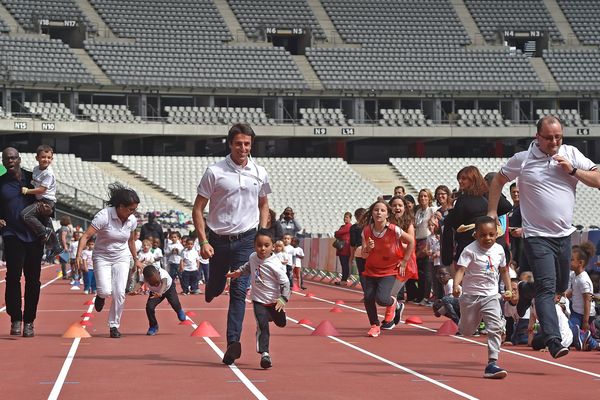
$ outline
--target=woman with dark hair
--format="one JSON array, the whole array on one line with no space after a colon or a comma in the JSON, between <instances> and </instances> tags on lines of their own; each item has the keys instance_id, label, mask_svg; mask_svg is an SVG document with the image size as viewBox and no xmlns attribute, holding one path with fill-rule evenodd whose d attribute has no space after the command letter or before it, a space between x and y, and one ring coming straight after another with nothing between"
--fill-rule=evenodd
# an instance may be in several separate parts
<instances>
[{"instance_id":1,"label":"woman with dark hair","mask_svg":"<svg viewBox=\"0 0 600 400\"><path fill-rule=\"evenodd\" d=\"M436 217L439 222L441 227L446 216L453 205L453 201L452 194L449 188L445 185L439 185L434 192L434 197L439 208L436 211Z\"/></svg>"},{"instance_id":2,"label":"woman with dark hair","mask_svg":"<svg viewBox=\"0 0 600 400\"><path fill-rule=\"evenodd\" d=\"M134 215L140 201L136 192L117 183L112 183L109 187L109 197L108 206L97 213L88 228L79 241L76 257L78 267L83 264L81 254L91 237L96 236L96 243L93 255L94 274L97 284L97 295L94 303L96 311L100 312L104 305L106 297L112 296L112 302L108 317L111 338L119 338L121 335L119 331L120 321L124 306L126 286L129 272L130 261L132 257L136 268L143 269L143 264L138 260L135 245L135 232L137 221Z\"/></svg>"},{"instance_id":3,"label":"woman with dark hair","mask_svg":"<svg viewBox=\"0 0 600 400\"><path fill-rule=\"evenodd\" d=\"M336 254L339 258L342 270L341 280L334 283L337 285L341 285L346 286L350 271L349 261L350 257L350 232L352 216L351 212L345 212L343 220L344 224L333 234L338 241L343 241L343 246L339 247L336 247Z\"/></svg>"},{"instance_id":4,"label":"woman with dark hair","mask_svg":"<svg viewBox=\"0 0 600 400\"><path fill-rule=\"evenodd\" d=\"M453 208L448 212L444 222L445 229L453 228L455 235L455 245L453 261L457 261L463 249L469 244L474 241L473 234L474 224L477 218L487 215L488 202L487 198L488 186L478 168L474 166L467 166L460 170L457 175L457 179L459 184L459 196L455 203ZM512 206L505 198L500 198L497 210L499 216L507 213L511 210ZM442 241L442 247L446 243Z\"/></svg>"},{"instance_id":5,"label":"woman with dark hair","mask_svg":"<svg viewBox=\"0 0 600 400\"><path fill-rule=\"evenodd\" d=\"M275 222L278 230L275 238L280 241L284 235L288 234L293 237L297 237L302 230L302 228L298 221L295 217L295 213L291 207L286 207L280 217L280 219Z\"/></svg>"}]
</instances>

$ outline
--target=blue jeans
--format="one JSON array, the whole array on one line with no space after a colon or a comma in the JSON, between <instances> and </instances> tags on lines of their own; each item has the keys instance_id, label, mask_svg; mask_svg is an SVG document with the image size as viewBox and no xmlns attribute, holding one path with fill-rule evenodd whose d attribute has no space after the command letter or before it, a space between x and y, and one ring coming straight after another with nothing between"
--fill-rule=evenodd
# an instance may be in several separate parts
<instances>
[{"instance_id":1,"label":"blue jeans","mask_svg":"<svg viewBox=\"0 0 600 400\"><path fill-rule=\"evenodd\" d=\"M555 238L543 237L524 238L524 248L534 277L535 303L541 329L544 335L543 339L544 343L555 339L560 341L561 339L554 299L556 293L564 293L568 286L570 268L571 248L571 242L570 237Z\"/></svg>"},{"instance_id":2,"label":"blue jeans","mask_svg":"<svg viewBox=\"0 0 600 400\"><path fill-rule=\"evenodd\" d=\"M188 271L184 270L181 274L180 281L182 288L183 293L187 293L194 292L198 290L198 285L200 277L200 271L198 270L192 271Z\"/></svg>"},{"instance_id":3,"label":"blue jeans","mask_svg":"<svg viewBox=\"0 0 600 400\"><path fill-rule=\"evenodd\" d=\"M254 243L255 235L250 234L232 241L209 232L209 241L214 250L214 254L210 261L210 272L208 281L205 287L205 300L209 303L223 292L227 282L226 274L238 268L247 262L254 249ZM229 302L229 307L227 317L227 343L239 342L240 340L246 304L245 305L246 294L249 284L250 275L245 275L236 279L232 279L230 283Z\"/></svg>"},{"instance_id":4,"label":"blue jeans","mask_svg":"<svg viewBox=\"0 0 600 400\"><path fill-rule=\"evenodd\" d=\"M514 325L514 329L512 334L510 340L513 345L520 345L527 344L528 340L528 331L527 331L529 323L529 319L521 318Z\"/></svg>"},{"instance_id":5,"label":"blue jeans","mask_svg":"<svg viewBox=\"0 0 600 400\"><path fill-rule=\"evenodd\" d=\"M168 270L169 274L173 281L177 278L181 279L180 275L179 270L180 265L176 263L169 263L168 266L169 267Z\"/></svg>"},{"instance_id":6,"label":"blue jeans","mask_svg":"<svg viewBox=\"0 0 600 400\"><path fill-rule=\"evenodd\" d=\"M452 295L445 295L440 300L444 306L446 313L443 315L449 318L458 325L460 318L460 307L458 298L457 298Z\"/></svg>"},{"instance_id":7,"label":"blue jeans","mask_svg":"<svg viewBox=\"0 0 600 400\"><path fill-rule=\"evenodd\" d=\"M83 274L84 284L84 290L87 290L92 292L96 291L96 283L95 278L94 271L88 269L86 273Z\"/></svg>"}]
</instances>

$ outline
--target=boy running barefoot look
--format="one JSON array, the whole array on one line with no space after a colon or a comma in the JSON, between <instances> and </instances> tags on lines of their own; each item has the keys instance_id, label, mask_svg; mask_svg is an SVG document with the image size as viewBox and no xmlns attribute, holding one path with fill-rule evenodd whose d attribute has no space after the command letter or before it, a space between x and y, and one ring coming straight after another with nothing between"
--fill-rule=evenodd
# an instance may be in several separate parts
<instances>
[{"instance_id":1,"label":"boy running barefoot look","mask_svg":"<svg viewBox=\"0 0 600 400\"><path fill-rule=\"evenodd\" d=\"M500 348L505 323L502 314L498 284L500 272L506 288L510 288L511 284L503 248L496 243L497 231L495 220L488 216L479 218L476 222L474 234L476 241L468 245L461 254L456 266L457 268L453 284L453 296L459 297L460 311L459 331L464 335L473 335L483 318L488 331L487 337L488 343L488 363L484 373L484 378L501 379L508 375L507 371L496 365ZM506 290L503 295L508 301L512 296L511 290Z\"/></svg>"},{"instance_id":2,"label":"boy running barefoot look","mask_svg":"<svg viewBox=\"0 0 600 400\"><path fill-rule=\"evenodd\" d=\"M244 275L250 274L251 282L251 295L255 317L257 322L257 351L261 356L260 364L262 368L270 368L272 363L269 351L269 322L273 321L277 326L282 327L286 326L286 316L284 310L290 295L290 284L285 267L277 256L273 254L273 239L267 230L259 230L255 239L255 252L251 254L248 262L235 271L228 273L227 277L234 279Z\"/></svg>"}]
</instances>

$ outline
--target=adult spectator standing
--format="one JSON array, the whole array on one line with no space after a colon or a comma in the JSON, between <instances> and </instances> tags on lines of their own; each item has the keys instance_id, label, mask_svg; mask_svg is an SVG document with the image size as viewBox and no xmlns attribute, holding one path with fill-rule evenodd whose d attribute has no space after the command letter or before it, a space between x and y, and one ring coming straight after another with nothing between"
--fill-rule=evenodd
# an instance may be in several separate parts
<instances>
[{"instance_id":1,"label":"adult spectator standing","mask_svg":"<svg viewBox=\"0 0 600 400\"><path fill-rule=\"evenodd\" d=\"M407 292L409 299L422 305L429 305L429 301L432 284L432 266L429 261L429 257L426 252L426 241L429 234L429 222L435 215L437 208L433 206L433 195L429 189L420 189L417 200L418 204L414 211L415 219L416 253L416 258L418 270L418 285L416 285L416 280L412 279L407 282Z\"/></svg>"},{"instance_id":2,"label":"adult spectator standing","mask_svg":"<svg viewBox=\"0 0 600 400\"><path fill-rule=\"evenodd\" d=\"M72 239L73 233L70 217L65 215L60 218L60 227L57 231L57 237L59 245L61 246L63 250L59 256L59 263L61 267L62 277L63 281L68 279L67 263L69 262L69 254L68 256L69 245Z\"/></svg>"},{"instance_id":3,"label":"adult spectator standing","mask_svg":"<svg viewBox=\"0 0 600 400\"><path fill-rule=\"evenodd\" d=\"M586 157L575 147L563 144L563 128L559 119L550 115L542 118L538 121L535 139L526 151L518 152L509 159L492 181L489 196L488 215L497 219L496 206L500 198L502 187L508 182L518 178L519 202L523 223L524 249L534 276L533 293L527 293L528 284L519 284L520 305L534 297L537 314L544 337L544 342L553 357L557 358L568 354L568 348L562 345L554 298L555 294L565 292L568 286L571 254L571 243L570 236L575 230L572 223L576 186L579 181L590 187L600 188L600 175L594 163Z\"/></svg>"},{"instance_id":4,"label":"adult spectator standing","mask_svg":"<svg viewBox=\"0 0 600 400\"><path fill-rule=\"evenodd\" d=\"M334 283L337 285L341 285L346 286L350 273L350 267L349 263L350 255L350 233L352 214L349 212L345 212L343 218L344 224L334 233L334 237L339 241L343 241L343 246L336 247L336 256L339 258L342 270L341 280Z\"/></svg>"},{"instance_id":5,"label":"adult spectator standing","mask_svg":"<svg viewBox=\"0 0 600 400\"><path fill-rule=\"evenodd\" d=\"M294 210L290 207L286 207L283 212L280 218L277 222L280 228L277 233L282 235L280 237L276 236L276 240L281 240L284 235L288 234L293 237L297 237L302 230L301 226L295 217Z\"/></svg>"},{"instance_id":6,"label":"adult spectator standing","mask_svg":"<svg viewBox=\"0 0 600 400\"><path fill-rule=\"evenodd\" d=\"M406 195L404 186L395 186L394 189L393 193L393 197L403 197Z\"/></svg>"},{"instance_id":7,"label":"adult spectator standing","mask_svg":"<svg viewBox=\"0 0 600 400\"><path fill-rule=\"evenodd\" d=\"M510 246L512 258L516 263L519 271L519 273L530 270L527 266L527 261L523 251L523 239L522 218L520 208L520 201L519 190L515 181L510 186L510 195L513 202L513 207L508 216L508 220L510 239Z\"/></svg>"},{"instance_id":8,"label":"adult spectator standing","mask_svg":"<svg viewBox=\"0 0 600 400\"><path fill-rule=\"evenodd\" d=\"M208 303L222 293L226 284L226 274L237 269L247 261L254 250L254 240L258 226L266 226L269 214L268 195L271 191L266 170L254 162L250 155L255 133L249 125L240 123L232 126L228 132L227 141L231 153L223 160L209 166L202 177L197 189L197 195L193 209L193 219L203 257L210 260L210 274L205 289L205 298ZM227 318L227 348L222 362L230 366L241 354L240 340L245 310L246 293L249 283L249 275L233 279L230 284L229 308ZM210 200L210 209L205 223L203 213ZM210 230L206 235L206 224Z\"/></svg>"},{"instance_id":9,"label":"adult spectator standing","mask_svg":"<svg viewBox=\"0 0 600 400\"><path fill-rule=\"evenodd\" d=\"M136 192L117 183L109 185L109 194L108 207L101 210L95 215L90 225L79 240L76 256L77 267L81 269L84 264L81 255L91 237L96 236L95 246L92 257L97 288L97 293L94 303L96 311L100 312L103 308L107 297L112 296L112 301L108 316L108 321L111 338L120 338L121 334L119 330L121 317L124 307L126 289L131 260L133 259L135 268L141 269L145 266L139 261L135 247L137 220L134 215L140 201Z\"/></svg>"},{"instance_id":10,"label":"adult spectator standing","mask_svg":"<svg viewBox=\"0 0 600 400\"><path fill-rule=\"evenodd\" d=\"M21 159L19 153L15 148L7 147L2 151L2 163L7 171L4 175L0 176L0 229L4 242L6 265L6 283L5 296L6 310L11 319L10 335L34 336L34 324L40 292L40 285L41 262L45 245L27 228L20 215L23 209L33 203L35 196L22 196L22 187L33 188L31 184L32 176L30 172L21 169ZM22 300L21 287L21 275L25 277L24 308ZM51 210L46 210L50 216Z\"/></svg>"},{"instance_id":11,"label":"adult spectator standing","mask_svg":"<svg viewBox=\"0 0 600 400\"><path fill-rule=\"evenodd\" d=\"M141 227L140 234L140 240L146 240L148 237L159 238L160 248L163 249L165 240L165 238L162 226L157 222L156 223L156 218L153 212L149 212L147 215L148 221Z\"/></svg>"}]
</instances>

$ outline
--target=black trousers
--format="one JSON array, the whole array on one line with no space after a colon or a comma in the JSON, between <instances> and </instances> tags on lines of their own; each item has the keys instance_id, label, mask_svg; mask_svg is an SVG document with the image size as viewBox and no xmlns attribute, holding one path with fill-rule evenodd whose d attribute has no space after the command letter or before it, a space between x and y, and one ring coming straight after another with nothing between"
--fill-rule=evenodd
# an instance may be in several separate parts
<instances>
[{"instance_id":1,"label":"black trousers","mask_svg":"<svg viewBox=\"0 0 600 400\"><path fill-rule=\"evenodd\" d=\"M27 323L35 321L40 292L40 285L41 261L43 253L43 244L39 241L29 242L24 242L15 237L4 237L4 242L6 265L6 281L5 300L7 313L11 318L11 322L20 321ZM21 286L21 278L22 274L25 278L24 309L23 308Z\"/></svg>"},{"instance_id":2,"label":"black trousers","mask_svg":"<svg viewBox=\"0 0 600 400\"><path fill-rule=\"evenodd\" d=\"M155 309L163 300L167 299L174 311L178 313L182 308L180 303L178 297L174 282L173 281L170 287L160 298L155 298L149 296L146 305L146 312L148 319L150 328L158 325L155 314Z\"/></svg>"},{"instance_id":3,"label":"black trousers","mask_svg":"<svg viewBox=\"0 0 600 400\"><path fill-rule=\"evenodd\" d=\"M391 275L392 276L376 277L366 276L366 286L364 302L366 312L369 319L370 325L380 325L379 318L377 312L377 304L381 306L387 307L392 305L394 300L391 296L392 288L396 280L395 276Z\"/></svg>"},{"instance_id":4,"label":"black trousers","mask_svg":"<svg viewBox=\"0 0 600 400\"><path fill-rule=\"evenodd\" d=\"M269 322L273 321L277 327L286 327L286 315L284 311L279 312L275 310L275 304L271 304L267 305L254 301L253 306L255 316L257 324L257 353L269 352L269 346L270 335L269 326Z\"/></svg>"}]
</instances>

